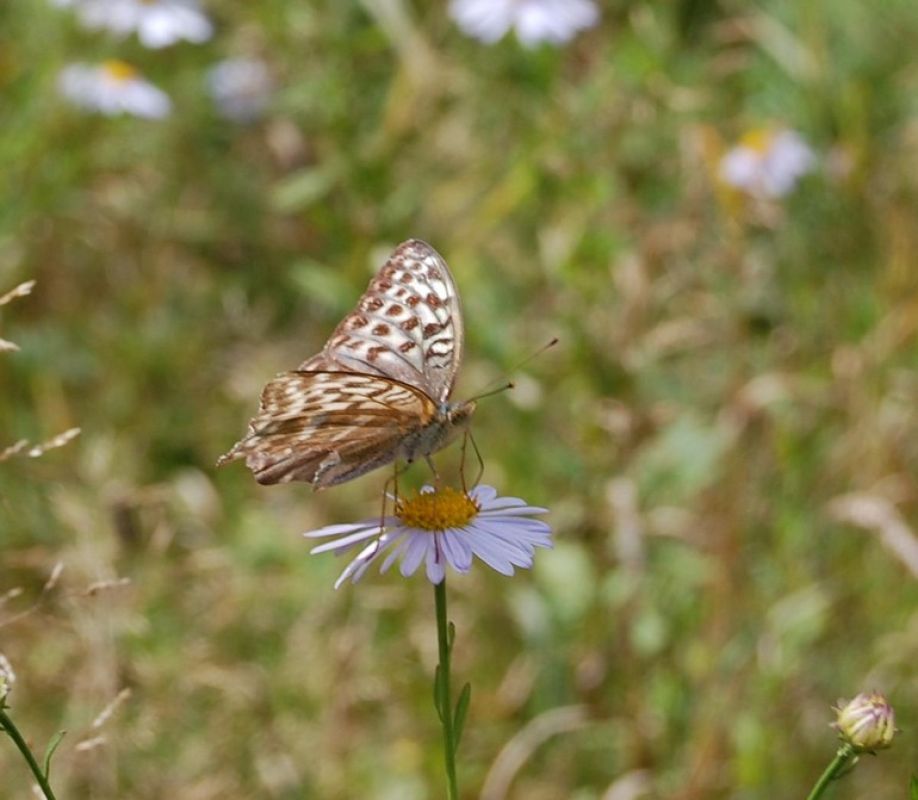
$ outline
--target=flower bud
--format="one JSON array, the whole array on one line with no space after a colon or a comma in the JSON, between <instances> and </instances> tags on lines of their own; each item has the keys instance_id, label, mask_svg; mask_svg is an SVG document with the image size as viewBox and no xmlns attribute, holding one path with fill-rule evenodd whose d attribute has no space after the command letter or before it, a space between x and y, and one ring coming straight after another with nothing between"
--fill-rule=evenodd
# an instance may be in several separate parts
<instances>
[{"instance_id":1,"label":"flower bud","mask_svg":"<svg viewBox=\"0 0 918 800\"><path fill-rule=\"evenodd\" d=\"M10 663L2 653L0 653L0 708L2 708L16 678L15 674Z\"/></svg>"},{"instance_id":2,"label":"flower bud","mask_svg":"<svg viewBox=\"0 0 918 800\"><path fill-rule=\"evenodd\" d=\"M859 752L869 752L889 747L896 732L894 711L883 695L877 692L859 694L849 702L839 701L836 720L833 726L838 732L841 739Z\"/></svg>"}]
</instances>

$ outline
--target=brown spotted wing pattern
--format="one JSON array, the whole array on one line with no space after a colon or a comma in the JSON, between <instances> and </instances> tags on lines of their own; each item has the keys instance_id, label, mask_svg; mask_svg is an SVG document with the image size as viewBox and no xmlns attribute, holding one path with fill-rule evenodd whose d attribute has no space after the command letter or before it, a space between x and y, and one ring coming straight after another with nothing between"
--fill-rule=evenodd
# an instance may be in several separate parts
<instances>
[{"instance_id":1,"label":"brown spotted wing pattern","mask_svg":"<svg viewBox=\"0 0 918 800\"><path fill-rule=\"evenodd\" d=\"M438 402L446 402L451 394L462 352L463 334L460 301L454 281L444 260L431 246L419 240L409 240L398 247L371 282L355 310L346 316L335 330L320 355L310 358L300 366L300 370L320 368L327 364L349 371L375 374L403 381L421 390Z\"/></svg>"},{"instance_id":2,"label":"brown spotted wing pattern","mask_svg":"<svg viewBox=\"0 0 918 800\"><path fill-rule=\"evenodd\" d=\"M217 464L243 458L261 484L302 480L318 488L341 483L401 457L411 460L418 455L428 455L446 444L454 427L468 418L474 408L471 404L455 407L448 403L461 356L463 333L460 304L456 287L445 261L429 245L416 239L402 243L378 272L354 309L337 327L321 352L302 363L297 371L280 374L264 388L258 415L250 422L247 434Z\"/></svg>"}]
</instances>

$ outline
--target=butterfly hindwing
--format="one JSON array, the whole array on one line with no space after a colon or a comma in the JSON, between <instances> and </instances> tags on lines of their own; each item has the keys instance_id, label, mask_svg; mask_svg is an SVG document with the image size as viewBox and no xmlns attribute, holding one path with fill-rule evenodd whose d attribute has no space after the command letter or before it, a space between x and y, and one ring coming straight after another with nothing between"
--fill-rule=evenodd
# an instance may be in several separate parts
<instances>
[{"instance_id":1,"label":"butterfly hindwing","mask_svg":"<svg viewBox=\"0 0 918 800\"><path fill-rule=\"evenodd\" d=\"M250 422L247 434L220 462L243 458L260 483L268 484L300 480L322 487L334 485L390 462L398 455L400 442L430 421L436 410L432 401L413 387L376 375L336 372L298 371L280 374L264 387L258 415Z\"/></svg>"}]
</instances>

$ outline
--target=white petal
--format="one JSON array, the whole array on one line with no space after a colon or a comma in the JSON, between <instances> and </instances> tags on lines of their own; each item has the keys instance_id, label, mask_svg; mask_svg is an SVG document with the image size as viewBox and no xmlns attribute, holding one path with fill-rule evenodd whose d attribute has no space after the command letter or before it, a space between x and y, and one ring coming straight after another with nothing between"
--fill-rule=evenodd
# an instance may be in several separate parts
<instances>
[{"instance_id":1,"label":"white petal","mask_svg":"<svg viewBox=\"0 0 918 800\"><path fill-rule=\"evenodd\" d=\"M513 23L513 15L515 0L451 0L448 11L456 23L466 34L486 43L494 43L505 35Z\"/></svg>"},{"instance_id":2,"label":"white petal","mask_svg":"<svg viewBox=\"0 0 918 800\"><path fill-rule=\"evenodd\" d=\"M556 44L561 44L568 41L581 30L593 26L598 20L599 15L596 6L589 0L520 0L515 24L517 36L524 45L529 47L544 41Z\"/></svg>"},{"instance_id":3,"label":"white petal","mask_svg":"<svg viewBox=\"0 0 918 800\"><path fill-rule=\"evenodd\" d=\"M470 494L471 498L479 504L483 508L488 506L497 496L497 492L495 488L487 485L478 485L471 490Z\"/></svg>"},{"instance_id":4,"label":"white petal","mask_svg":"<svg viewBox=\"0 0 918 800\"><path fill-rule=\"evenodd\" d=\"M144 81L138 79L130 82L130 85L124 87L124 109L139 116L159 119L168 116L171 110L171 102L168 96L164 92Z\"/></svg>"},{"instance_id":5,"label":"white petal","mask_svg":"<svg viewBox=\"0 0 918 800\"><path fill-rule=\"evenodd\" d=\"M311 549L309 553L314 554L330 551L342 552L350 548L355 544L375 536L379 535L379 528L372 528L359 531L341 538L326 542Z\"/></svg>"},{"instance_id":6,"label":"white petal","mask_svg":"<svg viewBox=\"0 0 918 800\"><path fill-rule=\"evenodd\" d=\"M394 547L383 562L380 568L380 573L384 573L388 571L396 560L403 554L411 539L399 534L400 541L397 546Z\"/></svg>"},{"instance_id":7,"label":"white petal","mask_svg":"<svg viewBox=\"0 0 918 800\"><path fill-rule=\"evenodd\" d=\"M355 523L334 524L301 534L305 537L310 538L319 538L329 536L336 536L341 534L354 532L365 529L380 529L380 518L370 519ZM392 524L392 518L384 518L382 527L386 527Z\"/></svg>"},{"instance_id":8,"label":"white petal","mask_svg":"<svg viewBox=\"0 0 918 800\"><path fill-rule=\"evenodd\" d=\"M372 542L364 548L344 570L334 584L335 589L339 588L341 584L350 578L353 578L353 583L359 580L369 566L378 556L381 551L378 542Z\"/></svg>"},{"instance_id":9,"label":"white petal","mask_svg":"<svg viewBox=\"0 0 918 800\"><path fill-rule=\"evenodd\" d=\"M426 560L426 573L429 581L435 585L441 583L445 576L445 557L439 543L440 534L434 534L432 546L428 546Z\"/></svg>"},{"instance_id":10,"label":"white petal","mask_svg":"<svg viewBox=\"0 0 918 800\"><path fill-rule=\"evenodd\" d=\"M430 534L426 533L416 533L407 537L408 543L405 554L401 562L400 569L401 574L405 577L412 575L417 569L425 557L429 545L432 538Z\"/></svg>"},{"instance_id":11,"label":"white petal","mask_svg":"<svg viewBox=\"0 0 918 800\"><path fill-rule=\"evenodd\" d=\"M550 527L542 521L525 518L502 517L486 518L480 518L476 521L481 528L491 531L505 531L522 538L530 539L550 537L551 531Z\"/></svg>"},{"instance_id":12,"label":"white petal","mask_svg":"<svg viewBox=\"0 0 918 800\"><path fill-rule=\"evenodd\" d=\"M734 187L748 191L754 190L761 179L762 157L756 150L745 146L739 146L733 148L724 155L719 164L719 175L724 182Z\"/></svg>"},{"instance_id":13,"label":"white petal","mask_svg":"<svg viewBox=\"0 0 918 800\"><path fill-rule=\"evenodd\" d=\"M486 536L470 536L468 541L472 552L492 568L505 575L514 575L514 569L499 543Z\"/></svg>"},{"instance_id":14,"label":"white petal","mask_svg":"<svg viewBox=\"0 0 918 800\"><path fill-rule=\"evenodd\" d=\"M489 516L496 513L504 514L508 511L515 515L540 514L548 513L548 509L541 507L529 506L523 501L517 498L500 498L481 508L480 516Z\"/></svg>"},{"instance_id":15,"label":"white petal","mask_svg":"<svg viewBox=\"0 0 918 800\"><path fill-rule=\"evenodd\" d=\"M532 549L527 546L522 537L517 535L513 529L509 529L505 526L499 527L484 526L479 523L471 523L467 528L469 535L478 538L486 538L501 542L504 545L510 550L514 550L522 554L528 552Z\"/></svg>"},{"instance_id":16,"label":"white petal","mask_svg":"<svg viewBox=\"0 0 918 800\"><path fill-rule=\"evenodd\" d=\"M469 571L472 561L472 551L466 539L464 532L452 529L444 532L441 536L443 551L450 565L458 572L465 573Z\"/></svg>"}]
</instances>

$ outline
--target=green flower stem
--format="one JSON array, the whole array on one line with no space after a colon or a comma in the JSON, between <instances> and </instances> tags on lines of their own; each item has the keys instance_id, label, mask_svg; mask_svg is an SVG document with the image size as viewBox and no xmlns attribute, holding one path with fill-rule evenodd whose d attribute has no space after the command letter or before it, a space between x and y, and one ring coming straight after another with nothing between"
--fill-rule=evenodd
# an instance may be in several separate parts
<instances>
[{"instance_id":1,"label":"green flower stem","mask_svg":"<svg viewBox=\"0 0 918 800\"><path fill-rule=\"evenodd\" d=\"M439 662L437 676L435 683L435 699L443 730L444 751L447 780L447 793L449 800L458 800L458 795L455 760L456 740L450 688L450 667L451 645L447 614L446 584L445 579L434 586L439 651Z\"/></svg>"},{"instance_id":2,"label":"green flower stem","mask_svg":"<svg viewBox=\"0 0 918 800\"><path fill-rule=\"evenodd\" d=\"M48 781L24 739L7 713L5 708L0 702L0 729L6 732L14 742L28 764L35 778L47 800L56 800L55 796Z\"/></svg>"},{"instance_id":3,"label":"green flower stem","mask_svg":"<svg viewBox=\"0 0 918 800\"><path fill-rule=\"evenodd\" d=\"M826 769L808 796L807 800L818 800L823 794L828 785L842 773L856 755L854 748L849 744L845 743L838 750L833 760Z\"/></svg>"}]
</instances>

